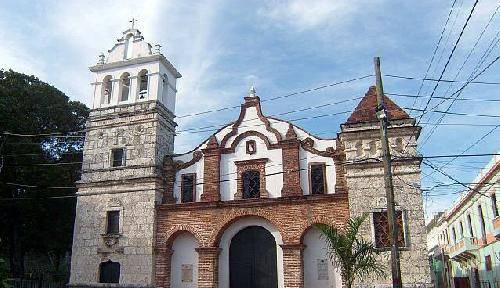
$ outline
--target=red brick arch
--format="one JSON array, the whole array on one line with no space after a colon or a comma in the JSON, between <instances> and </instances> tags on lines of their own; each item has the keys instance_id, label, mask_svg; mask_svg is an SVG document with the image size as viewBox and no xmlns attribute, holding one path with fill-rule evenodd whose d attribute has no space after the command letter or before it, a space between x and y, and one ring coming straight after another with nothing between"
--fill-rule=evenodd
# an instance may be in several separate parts
<instances>
[{"instance_id":1,"label":"red brick arch","mask_svg":"<svg viewBox=\"0 0 500 288\"><path fill-rule=\"evenodd\" d=\"M263 220L269 223L276 228L281 235L285 232L281 230L278 224L271 220L263 216L251 214L247 214L245 215L241 215L234 217L223 224L219 229L217 233L215 233L213 238L211 241L213 247L219 247L219 245L221 238L224 234L225 231L233 224L238 221L246 218L250 218L255 217Z\"/></svg>"}]
</instances>

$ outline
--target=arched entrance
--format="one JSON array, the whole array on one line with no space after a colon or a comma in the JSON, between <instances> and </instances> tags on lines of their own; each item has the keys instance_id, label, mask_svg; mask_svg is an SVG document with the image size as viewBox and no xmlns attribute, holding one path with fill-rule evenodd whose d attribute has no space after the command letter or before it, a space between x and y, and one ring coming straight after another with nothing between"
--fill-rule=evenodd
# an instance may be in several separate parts
<instances>
[{"instance_id":1,"label":"arched entrance","mask_svg":"<svg viewBox=\"0 0 500 288\"><path fill-rule=\"evenodd\" d=\"M232 238L229 251L230 279L230 288L274 288L278 287L277 269L277 262L276 243L271 233L263 227L257 226L250 226L241 230Z\"/></svg>"}]
</instances>

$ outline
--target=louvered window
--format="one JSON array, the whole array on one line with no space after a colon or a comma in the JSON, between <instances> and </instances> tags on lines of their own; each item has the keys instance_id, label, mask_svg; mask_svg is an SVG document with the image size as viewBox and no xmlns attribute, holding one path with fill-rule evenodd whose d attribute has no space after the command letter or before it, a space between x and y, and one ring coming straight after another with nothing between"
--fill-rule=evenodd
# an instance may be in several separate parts
<instances>
[{"instance_id":1,"label":"louvered window","mask_svg":"<svg viewBox=\"0 0 500 288\"><path fill-rule=\"evenodd\" d=\"M324 163L322 164L312 164L310 167L310 178L311 190L311 194L325 194L326 192L326 188L325 165Z\"/></svg>"},{"instance_id":2,"label":"louvered window","mask_svg":"<svg viewBox=\"0 0 500 288\"><path fill-rule=\"evenodd\" d=\"M181 186L181 202L184 203L190 202L194 202L195 196L195 174L184 174L186 175L182 175Z\"/></svg>"},{"instance_id":3,"label":"louvered window","mask_svg":"<svg viewBox=\"0 0 500 288\"><path fill-rule=\"evenodd\" d=\"M108 211L107 214L107 228L106 230L107 234L118 234L119 232L119 211Z\"/></svg>"},{"instance_id":4,"label":"louvered window","mask_svg":"<svg viewBox=\"0 0 500 288\"><path fill-rule=\"evenodd\" d=\"M373 212L373 220L375 235L375 246L378 248L390 248L390 243L389 224L387 215L387 211L380 212ZM398 247L405 247L405 242L403 222L403 215L402 211L396 211L396 222L398 233Z\"/></svg>"},{"instance_id":5,"label":"louvered window","mask_svg":"<svg viewBox=\"0 0 500 288\"><path fill-rule=\"evenodd\" d=\"M242 176L243 180L243 197L244 199L249 198L256 198L260 197L260 173L257 171L251 171L253 170L244 172Z\"/></svg>"}]
</instances>

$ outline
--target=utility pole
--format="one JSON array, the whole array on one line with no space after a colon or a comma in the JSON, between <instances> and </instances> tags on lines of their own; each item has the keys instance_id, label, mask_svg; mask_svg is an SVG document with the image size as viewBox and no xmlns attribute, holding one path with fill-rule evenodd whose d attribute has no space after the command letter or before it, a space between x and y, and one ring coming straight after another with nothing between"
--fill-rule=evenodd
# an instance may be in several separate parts
<instances>
[{"instance_id":1,"label":"utility pole","mask_svg":"<svg viewBox=\"0 0 500 288\"><path fill-rule=\"evenodd\" d=\"M383 155L384 178L387 202L387 212L389 227L389 231L391 247L391 269L393 288L402 288L398 240L398 234L396 222L396 215L394 197L394 190L392 178L391 161L391 156L389 148L387 129L388 120L388 116L385 109L383 97L384 93L380 68L380 58L375 56L374 61L376 80L377 102L377 116L380 122L381 143Z\"/></svg>"}]
</instances>

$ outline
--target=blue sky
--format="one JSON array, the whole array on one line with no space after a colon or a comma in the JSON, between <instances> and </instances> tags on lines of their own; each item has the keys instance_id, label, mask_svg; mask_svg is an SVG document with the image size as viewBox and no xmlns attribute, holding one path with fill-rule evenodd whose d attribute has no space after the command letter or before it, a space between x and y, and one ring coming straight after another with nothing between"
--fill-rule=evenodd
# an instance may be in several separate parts
<instances>
[{"instance_id":1,"label":"blue sky","mask_svg":"<svg viewBox=\"0 0 500 288\"><path fill-rule=\"evenodd\" d=\"M215 108L238 105L252 83L256 86L258 95L265 99L373 73L373 56L381 56L383 73L423 77L453 1L422 0L418 1L355 0L230 1L18 1L0 0L0 67L35 75L57 87L73 99L89 104L91 75L87 68L96 63L98 54L111 48L132 17L138 19L137 25L148 42L162 44L162 51L183 75L178 84L177 115ZM481 0L478 5L444 75L444 79L466 80L500 27L500 12L495 16L460 73L458 71L498 4L495 0ZM367 79L263 104L264 113L271 115L361 96L375 80ZM420 150L425 155L460 154L494 127L440 126ZM441 45L428 75L438 78L474 0L457 0ZM490 157L459 158L442 170L463 182L470 182ZM346 120L348 113L337 116L295 122L320 137L336 137L340 124ZM432 189L425 203L430 215L448 206L462 189L459 185ZM226 123L237 117L237 109L202 116L179 119L179 129ZM450 111L472 114L499 114L500 102L460 101L452 106ZM470 84L459 97L479 99L499 99L498 86ZM280 118L289 119L353 110L358 101L350 101L342 104L285 115ZM385 92L416 94L421 81L396 79L384 77ZM211 132L199 133L181 133L176 139L176 152L186 151L194 147ZM499 150L498 131L496 130L466 153L493 153ZM497 118L447 115L442 123L500 124ZM423 165L423 188L453 182L438 173L426 176L433 171ZM476 80L500 82L500 61ZM441 83L434 96L448 96L461 86ZM403 107L412 107L413 99L393 96L393 100ZM423 117L422 123L436 123L440 114L432 113ZM434 83L430 82L423 86L421 95L429 95ZM500 52L497 44L485 63L492 61ZM424 124L421 140L425 139L433 126ZM414 107L423 108L427 99L420 99ZM437 108L445 111L449 100ZM441 99L434 99L429 107L437 105ZM439 168L444 160L433 160Z\"/></svg>"}]
</instances>

